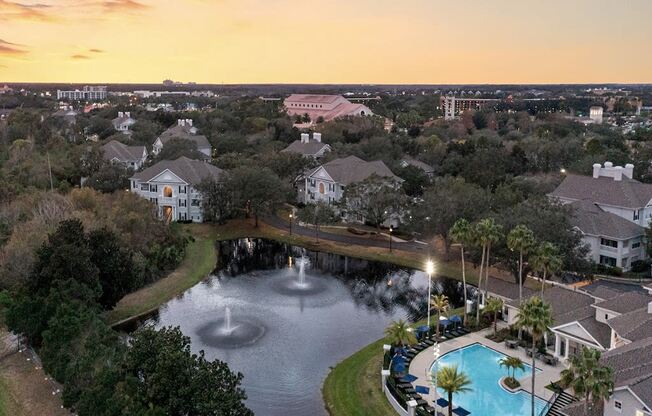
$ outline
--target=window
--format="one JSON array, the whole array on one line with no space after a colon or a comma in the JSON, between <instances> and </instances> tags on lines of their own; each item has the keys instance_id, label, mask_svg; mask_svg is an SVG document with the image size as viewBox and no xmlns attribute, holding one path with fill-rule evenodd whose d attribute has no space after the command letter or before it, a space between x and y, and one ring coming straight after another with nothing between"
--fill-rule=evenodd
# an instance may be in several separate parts
<instances>
[{"instance_id":1,"label":"window","mask_svg":"<svg viewBox=\"0 0 652 416\"><path fill-rule=\"evenodd\" d=\"M150 202L152 202L156 204L157 206L158 204L157 198L150 198Z\"/></svg>"},{"instance_id":2,"label":"window","mask_svg":"<svg viewBox=\"0 0 652 416\"><path fill-rule=\"evenodd\" d=\"M614 408L619 412L623 411L622 410L622 402L615 400L614 403Z\"/></svg>"},{"instance_id":3,"label":"window","mask_svg":"<svg viewBox=\"0 0 652 416\"><path fill-rule=\"evenodd\" d=\"M169 198L171 198L173 195L173 191L171 186L165 186L163 190L163 193L164 197Z\"/></svg>"},{"instance_id":4,"label":"window","mask_svg":"<svg viewBox=\"0 0 652 416\"><path fill-rule=\"evenodd\" d=\"M185 194L187 193L187 189L186 186L179 186L179 193L181 194Z\"/></svg>"},{"instance_id":5,"label":"window","mask_svg":"<svg viewBox=\"0 0 652 416\"><path fill-rule=\"evenodd\" d=\"M608 320L609 319L609 315L607 314L605 314L605 318L603 319Z\"/></svg>"},{"instance_id":6,"label":"window","mask_svg":"<svg viewBox=\"0 0 652 416\"><path fill-rule=\"evenodd\" d=\"M150 185L150 192L157 192L157 185Z\"/></svg>"},{"instance_id":7,"label":"window","mask_svg":"<svg viewBox=\"0 0 652 416\"><path fill-rule=\"evenodd\" d=\"M601 245L604 246L616 248L618 247L618 241L608 239L604 238L601 238Z\"/></svg>"},{"instance_id":8,"label":"window","mask_svg":"<svg viewBox=\"0 0 652 416\"><path fill-rule=\"evenodd\" d=\"M623 259L622 257L621 263L621 267L626 268L624 267L628 267L628 259L629 258L625 257Z\"/></svg>"},{"instance_id":9,"label":"window","mask_svg":"<svg viewBox=\"0 0 652 416\"><path fill-rule=\"evenodd\" d=\"M616 259L608 256L605 256L601 255L599 259L599 263L605 265L611 266L612 267L616 267L617 261Z\"/></svg>"},{"instance_id":10,"label":"window","mask_svg":"<svg viewBox=\"0 0 652 416\"><path fill-rule=\"evenodd\" d=\"M147 184L141 184L140 187L141 191L149 191L149 185Z\"/></svg>"},{"instance_id":11,"label":"window","mask_svg":"<svg viewBox=\"0 0 652 416\"><path fill-rule=\"evenodd\" d=\"M319 186L319 192L320 194L324 194L325 192L324 184L322 183L320 183Z\"/></svg>"},{"instance_id":12,"label":"window","mask_svg":"<svg viewBox=\"0 0 652 416\"><path fill-rule=\"evenodd\" d=\"M631 244L631 248L634 249L639 248L641 244L640 241L639 242L635 242Z\"/></svg>"},{"instance_id":13,"label":"window","mask_svg":"<svg viewBox=\"0 0 652 416\"><path fill-rule=\"evenodd\" d=\"M639 220L640 216L640 210L635 210L633 213L633 220L635 221Z\"/></svg>"},{"instance_id":14,"label":"window","mask_svg":"<svg viewBox=\"0 0 652 416\"><path fill-rule=\"evenodd\" d=\"M191 204L191 206L197 207L200 206L200 200L198 199L192 199Z\"/></svg>"},{"instance_id":15,"label":"window","mask_svg":"<svg viewBox=\"0 0 652 416\"><path fill-rule=\"evenodd\" d=\"M187 205L187 201L184 199L179 199L179 206L182 207L186 207Z\"/></svg>"}]
</instances>

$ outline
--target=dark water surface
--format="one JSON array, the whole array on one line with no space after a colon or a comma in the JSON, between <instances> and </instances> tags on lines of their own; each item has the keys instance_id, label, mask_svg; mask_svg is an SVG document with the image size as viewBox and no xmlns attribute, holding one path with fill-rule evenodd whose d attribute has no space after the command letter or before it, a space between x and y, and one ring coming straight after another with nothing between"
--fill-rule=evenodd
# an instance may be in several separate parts
<instances>
[{"instance_id":1,"label":"dark water surface","mask_svg":"<svg viewBox=\"0 0 652 416\"><path fill-rule=\"evenodd\" d=\"M218 270L202 282L161 307L156 317L148 321L157 326L180 326L184 334L192 338L192 351L204 350L208 359L217 359L227 362L232 370L244 373L243 385L248 396L247 404L257 415L282 416L325 415L321 392L321 386L329 368L366 345L382 337L384 330L391 321L399 318L413 320L425 315L425 302L427 295L427 277L424 273L387 264L310 251L301 248L259 239L245 239L220 243L218 247ZM455 280L439 277L433 283L433 292L447 293L453 306L460 306L463 302L462 284Z\"/></svg>"}]
</instances>

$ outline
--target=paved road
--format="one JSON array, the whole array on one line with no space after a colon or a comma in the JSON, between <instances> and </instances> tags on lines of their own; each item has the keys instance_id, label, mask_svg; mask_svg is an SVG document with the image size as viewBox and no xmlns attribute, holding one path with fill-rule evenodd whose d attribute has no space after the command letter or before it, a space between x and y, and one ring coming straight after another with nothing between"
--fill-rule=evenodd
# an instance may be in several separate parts
<instances>
[{"instance_id":1,"label":"paved road","mask_svg":"<svg viewBox=\"0 0 652 416\"><path fill-rule=\"evenodd\" d=\"M358 245L385 248L389 249L389 240L384 241L380 241L352 235L345 235L319 231L319 239L354 245ZM402 242L392 241L392 248L394 249L415 252L427 252L428 248L426 244L414 242ZM290 225L276 216L270 216L263 219L265 223L276 228L289 232ZM314 229L301 226L296 223L292 223L292 233L313 238L315 237L315 233Z\"/></svg>"}]
</instances>

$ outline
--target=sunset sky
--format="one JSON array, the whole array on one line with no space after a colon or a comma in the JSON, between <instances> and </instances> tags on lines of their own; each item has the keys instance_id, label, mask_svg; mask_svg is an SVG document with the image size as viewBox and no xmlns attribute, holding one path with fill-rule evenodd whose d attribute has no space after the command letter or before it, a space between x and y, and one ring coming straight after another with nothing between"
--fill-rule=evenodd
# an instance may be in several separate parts
<instances>
[{"instance_id":1,"label":"sunset sky","mask_svg":"<svg viewBox=\"0 0 652 416\"><path fill-rule=\"evenodd\" d=\"M0 0L0 82L159 82L166 78L203 83L565 83L652 82L652 1L648 0L464 0L460 1L418 0L91 0Z\"/></svg>"}]
</instances>

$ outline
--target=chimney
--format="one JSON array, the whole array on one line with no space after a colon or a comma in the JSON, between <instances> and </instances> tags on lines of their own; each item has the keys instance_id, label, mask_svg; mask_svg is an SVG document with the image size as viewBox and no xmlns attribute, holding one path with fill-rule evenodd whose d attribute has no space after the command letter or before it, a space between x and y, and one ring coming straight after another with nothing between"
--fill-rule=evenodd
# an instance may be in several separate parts
<instances>
[{"instance_id":1,"label":"chimney","mask_svg":"<svg viewBox=\"0 0 652 416\"><path fill-rule=\"evenodd\" d=\"M308 143L309 141L309 134L307 133L301 133L301 143Z\"/></svg>"},{"instance_id":2,"label":"chimney","mask_svg":"<svg viewBox=\"0 0 652 416\"><path fill-rule=\"evenodd\" d=\"M595 163L594 165L593 163L593 178L599 178L601 169L601 165L599 163Z\"/></svg>"},{"instance_id":3,"label":"chimney","mask_svg":"<svg viewBox=\"0 0 652 416\"><path fill-rule=\"evenodd\" d=\"M122 118L124 117L124 113L122 112L118 112L118 118Z\"/></svg>"},{"instance_id":4,"label":"chimney","mask_svg":"<svg viewBox=\"0 0 652 416\"><path fill-rule=\"evenodd\" d=\"M185 126L185 119L178 119L178 126Z\"/></svg>"},{"instance_id":5,"label":"chimney","mask_svg":"<svg viewBox=\"0 0 652 416\"><path fill-rule=\"evenodd\" d=\"M633 174L634 166L633 164L626 164L624 169L623 171L623 175L628 178L631 179L633 178Z\"/></svg>"},{"instance_id":6,"label":"chimney","mask_svg":"<svg viewBox=\"0 0 652 416\"><path fill-rule=\"evenodd\" d=\"M622 181L623 171L623 170L622 166L617 166L612 169L614 169L614 173L613 176L615 181Z\"/></svg>"},{"instance_id":7,"label":"chimney","mask_svg":"<svg viewBox=\"0 0 652 416\"><path fill-rule=\"evenodd\" d=\"M124 113L125 117L130 118L130 112L126 112Z\"/></svg>"},{"instance_id":8,"label":"chimney","mask_svg":"<svg viewBox=\"0 0 652 416\"><path fill-rule=\"evenodd\" d=\"M321 142L321 133L319 133L315 132L314 134L313 132L313 139L314 141L322 143Z\"/></svg>"},{"instance_id":9,"label":"chimney","mask_svg":"<svg viewBox=\"0 0 652 416\"><path fill-rule=\"evenodd\" d=\"M192 125L193 127L193 120L191 119L186 119L186 125L191 127Z\"/></svg>"}]
</instances>

